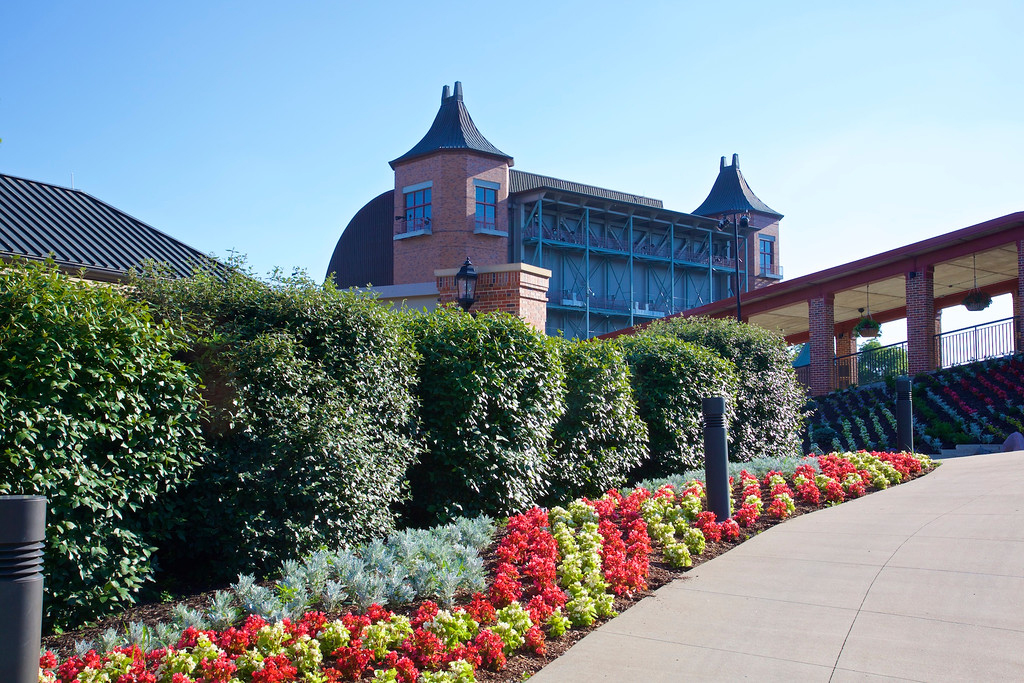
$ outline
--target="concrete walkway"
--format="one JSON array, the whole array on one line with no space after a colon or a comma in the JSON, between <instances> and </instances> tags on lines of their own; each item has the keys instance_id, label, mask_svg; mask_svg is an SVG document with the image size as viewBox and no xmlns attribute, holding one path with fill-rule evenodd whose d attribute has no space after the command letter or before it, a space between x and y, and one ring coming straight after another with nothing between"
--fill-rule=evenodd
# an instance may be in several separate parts
<instances>
[{"instance_id":1,"label":"concrete walkway","mask_svg":"<svg viewBox=\"0 0 1024 683\"><path fill-rule=\"evenodd\" d=\"M950 459L929 475L891 489L787 521L704 564L594 631L530 680L536 683L572 681L726 681L746 679L790 681L1024 681L1024 451Z\"/></svg>"}]
</instances>

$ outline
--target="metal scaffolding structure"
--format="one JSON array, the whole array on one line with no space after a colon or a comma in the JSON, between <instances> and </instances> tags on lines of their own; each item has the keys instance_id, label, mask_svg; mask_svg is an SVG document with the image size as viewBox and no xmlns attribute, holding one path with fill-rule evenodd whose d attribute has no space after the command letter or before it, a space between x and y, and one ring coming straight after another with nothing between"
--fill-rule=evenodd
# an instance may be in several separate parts
<instances>
[{"instance_id":1,"label":"metal scaffolding structure","mask_svg":"<svg viewBox=\"0 0 1024 683\"><path fill-rule=\"evenodd\" d=\"M585 194L545 188L527 196L516 196L511 209L513 259L552 270L548 299L547 332L571 338L587 338L733 296L735 260L731 231L722 232L716 220L646 205L618 202ZM741 284L746 292L747 275L744 260L751 231L741 235L740 262Z\"/></svg>"}]
</instances>

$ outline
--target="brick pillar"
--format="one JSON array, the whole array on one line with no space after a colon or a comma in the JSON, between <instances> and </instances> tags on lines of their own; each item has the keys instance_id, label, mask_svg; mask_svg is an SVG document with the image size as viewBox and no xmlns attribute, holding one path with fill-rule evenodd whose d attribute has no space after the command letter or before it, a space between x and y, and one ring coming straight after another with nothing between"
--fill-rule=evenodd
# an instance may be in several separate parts
<instances>
[{"instance_id":1,"label":"brick pillar","mask_svg":"<svg viewBox=\"0 0 1024 683\"><path fill-rule=\"evenodd\" d=\"M1015 333L1015 351L1020 352L1024 351L1024 240L1017 240L1018 262L1018 280L1016 292L1012 292L1014 325Z\"/></svg>"},{"instance_id":2,"label":"brick pillar","mask_svg":"<svg viewBox=\"0 0 1024 683\"><path fill-rule=\"evenodd\" d=\"M934 267L930 265L906 273L907 332L908 340L908 361L910 376L937 369L935 339L937 320L934 302Z\"/></svg>"},{"instance_id":3,"label":"brick pillar","mask_svg":"<svg viewBox=\"0 0 1024 683\"><path fill-rule=\"evenodd\" d=\"M822 297L808 300L810 359L810 388L812 397L828 393L834 389L835 330L834 317L834 295L830 293Z\"/></svg>"},{"instance_id":4,"label":"brick pillar","mask_svg":"<svg viewBox=\"0 0 1024 683\"><path fill-rule=\"evenodd\" d=\"M479 313L502 311L516 315L539 330L545 333L546 319L547 293L551 271L524 263L513 263L493 266L481 266L476 268L478 275L476 301L470 312ZM456 288L455 279L458 269L435 270L440 304L456 302Z\"/></svg>"},{"instance_id":5,"label":"brick pillar","mask_svg":"<svg viewBox=\"0 0 1024 683\"><path fill-rule=\"evenodd\" d=\"M845 388L858 384L858 372L857 357L851 355L857 353L856 337L849 329L836 336L836 347L837 367L836 388Z\"/></svg>"}]
</instances>

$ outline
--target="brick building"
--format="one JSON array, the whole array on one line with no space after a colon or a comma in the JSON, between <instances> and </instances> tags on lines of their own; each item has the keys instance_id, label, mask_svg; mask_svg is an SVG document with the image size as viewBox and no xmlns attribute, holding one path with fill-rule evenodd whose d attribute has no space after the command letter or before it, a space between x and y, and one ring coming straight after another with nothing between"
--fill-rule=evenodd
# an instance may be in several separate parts
<instances>
[{"instance_id":1,"label":"brick building","mask_svg":"<svg viewBox=\"0 0 1024 683\"><path fill-rule=\"evenodd\" d=\"M740 171L737 154L727 166L723 156L717 178L706 200L692 214L666 209L660 200L513 169L514 158L491 144L478 130L465 106L461 82L443 88L440 109L424 138L407 152L389 163L395 174L395 187L370 200L353 218L340 237L328 268L339 287L372 285L382 298L427 308L452 298L452 275L468 256L481 272L477 310L512 310L553 335L560 331L567 337L589 337L733 296L737 270L743 292L782 279L779 263L779 214L755 196Z\"/></svg>"}]
</instances>

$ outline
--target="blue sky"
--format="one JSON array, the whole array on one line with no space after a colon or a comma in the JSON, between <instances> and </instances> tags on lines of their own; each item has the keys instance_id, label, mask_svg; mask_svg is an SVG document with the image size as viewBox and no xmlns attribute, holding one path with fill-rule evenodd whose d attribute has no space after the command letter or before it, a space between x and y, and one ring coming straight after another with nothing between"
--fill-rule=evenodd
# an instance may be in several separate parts
<instances>
[{"instance_id":1,"label":"blue sky","mask_svg":"<svg viewBox=\"0 0 1024 683\"><path fill-rule=\"evenodd\" d=\"M461 79L474 120L492 143L515 157L516 168L660 198L670 208L690 212L704 199L717 173L719 157L739 153L743 172L760 198L782 214L781 261L789 278L1024 209L1024 100L1018 30L1024 23L1024 2L747 3L633 2L175 2L8 2L0 10L0 172L66 185L82 189L206 252L247 254L256 270L301 267L321 278L342 228L365 202L394 184L388 161L406 152L426 132L438 106L441 86ZM897 341L899 331L885 331L884 342ZM1009 315L1002 301L992 315Z\"/></svg>"}]
</instances>

